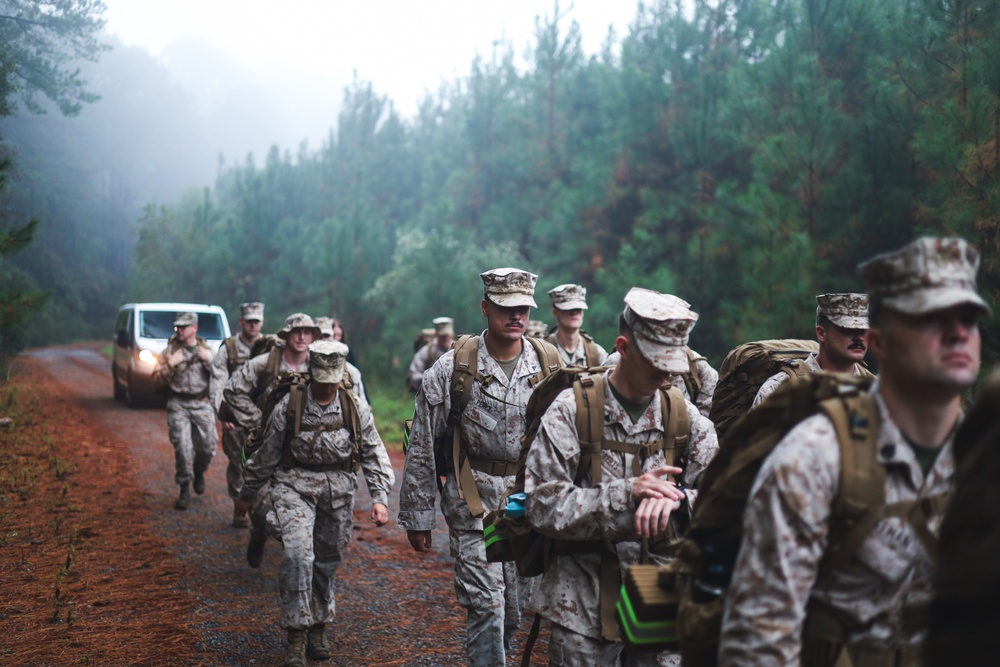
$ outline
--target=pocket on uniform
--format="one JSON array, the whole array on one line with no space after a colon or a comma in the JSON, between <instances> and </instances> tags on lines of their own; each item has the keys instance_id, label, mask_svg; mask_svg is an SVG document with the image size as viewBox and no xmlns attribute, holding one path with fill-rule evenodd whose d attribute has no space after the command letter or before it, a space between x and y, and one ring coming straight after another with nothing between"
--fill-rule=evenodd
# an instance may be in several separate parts
<instances>
[{"instance_id":1,"label":"pocket on uniform","mask_svg":"<svg viewBox=\"0 0 1000 667\"><path fill-rule=\"evenodd\" d=\"M482 407L477 405L470 404L466 408L463 414L464 418L476 424L486 431L492 433L499 421L499 420Z\"/></svg>"}]
</instances>

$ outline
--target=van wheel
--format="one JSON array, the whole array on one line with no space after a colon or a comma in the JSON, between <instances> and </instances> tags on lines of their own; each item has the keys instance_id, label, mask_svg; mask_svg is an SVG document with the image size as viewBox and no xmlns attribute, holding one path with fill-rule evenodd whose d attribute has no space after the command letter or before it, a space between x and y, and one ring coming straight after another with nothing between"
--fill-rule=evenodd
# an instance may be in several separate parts
<instances>
[{"instance_id":1,"label":"van wheel","mask_svg":"<svg viewBox=\"0 0 1000 667\"><path fill-rule=\"evenodd\" d=\"M113 397L115 401L124 401L126 398L126 390L122 387L117 378L116 371L112 367L113 391Z\"/></svg>"},{"instance_id":2,"label":"van wheel","mask_svg":"<svg viewBox=\"0 0 1000 667\"><path fill-rule=\"evenodd\" d=\"M127 405L131 408L139 408L144 406L144 402L135 390L135 384L130 373L128 378L128 382L125 389L125 398Z\"/></svg>"}]
</instances>

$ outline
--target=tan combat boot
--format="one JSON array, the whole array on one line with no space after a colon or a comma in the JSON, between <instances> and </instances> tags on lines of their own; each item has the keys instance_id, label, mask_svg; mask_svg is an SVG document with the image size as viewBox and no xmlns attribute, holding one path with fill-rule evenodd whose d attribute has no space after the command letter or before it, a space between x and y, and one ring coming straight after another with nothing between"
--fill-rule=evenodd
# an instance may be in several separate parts
<instances>
[{"instance_id":1,"label":"tan combat boot","mask_svg":"<svg viewBox=\"0 0 1000 667\"><path fill-rule=\"evenodd\" d=\"M324 660L330 658L330 650L325 631L325 625L321 624L310 626L307 636L307 645L306 650L309 658L319 660Z\"/></svg>"},{"instance_id":2,"label":"tan combat boot","mask_svg":"<svg viewBox=\"0 0 1000 667\"><path fill-rule=\"evenodd\" d=\"M307 631L304 629L288 629L288 646L283 664L284 667L304 667L306 655L306 637Z\"/></svg>"}]
</instances>

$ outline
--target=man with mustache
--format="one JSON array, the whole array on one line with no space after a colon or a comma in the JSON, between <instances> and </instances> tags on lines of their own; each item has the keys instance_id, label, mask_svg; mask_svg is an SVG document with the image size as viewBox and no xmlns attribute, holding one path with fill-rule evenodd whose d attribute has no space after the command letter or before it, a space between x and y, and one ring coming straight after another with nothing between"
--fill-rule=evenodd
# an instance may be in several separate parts
<instances>
[{"instance_id":1,"label":"man with mustache","mask_svg":"<svg viewBox=\"0 0 1000 667\"><path fill-rule=\"evenodd\" d=\"M835 293L818 295L815 332L819 345L819 353L812 353L804 359L804 366L811 372L852 373L856 375L870 374L861 363L868 349L868 295L860 293ZM772 394L790 377L789 373L781 371L766 380L761 386L753 402L754 407Z\"/></svg>"},{"instance_id":2,"label":"man with mustache","mask_svg":"<svg viewBox=\"0 0 1000 667\"><path fill-rule=\"evenodd\" d=\"M934 578L937 535L954 480L953 438L963 418L962 397L976 379L980 366L980 321L990 310L975 288L980 254L962 239L923 237L895 252L880 255L858 266L870 299L870 346L881 372L868 393L878 418L851 422L851 432L876 429L871 474L884 484L884 500L873 500L872 506L882 506L860 544L837 544L834 508L843 483L841 446L833 422L823 411L801 421L780 440L756 476L743 517L744 535L725 601L719 666L830 667L836 665L913 667L920 664L920 646L927 627L927 610ZM837 557L829 567L822 566L831 552Z\"/></svg>"},{"instance_id":3,"label":"man with mustache","mask_svg":"<svg viewBox=\"0 0 1000 667\"><path fill-rule=\"evenodd\" d=\"M486 559L482 517L497 508L501 495L513 482L525 427L525 407L533 385L547 372L560 366L556 349L543 341L525 342L524 335L529 321L537 275L514 268L499 268L481 274L485 293L480 308L488 326L479 337L458 340L454 348L443 354L425 374L415 397L415 410L400 490L399 526L407 530L409 542L416 552L429 552L435 519L434 503L439 481L435 466L435 441L446 437L445 460L452 464L452 433L449 426L453 382L467 374L455 371L456 366L475 369L467 404L450 419L459 432L461 459L459 473L450 464L441 494L441 507L449 527L450 552L455 559L455 588L459 604L467 610L467 665L478 667L503 667L528 594L528 582L518 576L514 563L490 563ZM466 362L467 349L476 350Z\"/></svg>"}]
</instances>

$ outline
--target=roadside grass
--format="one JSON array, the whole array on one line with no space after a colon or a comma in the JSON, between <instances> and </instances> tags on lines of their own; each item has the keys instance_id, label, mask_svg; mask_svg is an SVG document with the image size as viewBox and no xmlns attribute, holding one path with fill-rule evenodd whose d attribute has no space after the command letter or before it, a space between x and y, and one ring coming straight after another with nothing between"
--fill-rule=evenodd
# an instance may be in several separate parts
<instances>
[{"instance_id":1,"label":"roadside grass","mask_svg":"<svg viewBox=\"0 0 1000 667\"><path fill-rule=\"evenodd\" d=\"M397 383L392 385L377 383L370 385L366 382L377 428L382 439L388 449L402 451L403 433L403 421L412 418L414 405L413 396L401 389Z\"/></svg>"}]
</instances>

